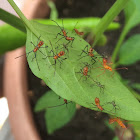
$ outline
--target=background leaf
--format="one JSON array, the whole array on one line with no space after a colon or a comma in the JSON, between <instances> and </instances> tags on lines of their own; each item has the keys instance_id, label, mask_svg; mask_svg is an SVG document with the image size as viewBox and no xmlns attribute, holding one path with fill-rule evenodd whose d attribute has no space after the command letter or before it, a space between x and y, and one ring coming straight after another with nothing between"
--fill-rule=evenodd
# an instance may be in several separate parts
<instances>
[{"instance_id":1,"label":"background leaf","mask_svg":"<svg viewBox=\"0 0 140 140\"><path fill-rule=\"evenodd\" d=\"M140 83L134 83L130 86L135 89L140 90Z\"/></svg>"},{"instance_id":2,"label":"background leaf","mask_svg":"<svg viewBox=\"0 0 140 140\"><path fill-rule=\"evenodd\" d=\"M46 113L45 111L45 118L47 129L49 134L51 134L56 130L60 128L70 121L74 115L76 111L76 108L75 103L68 101L68 105L64 104L64 99L60 98L59 100L59 96L55 94L51 89L50 91L46 92L38 101L35 107L35 111L37 112L45 109ZM52 108L47 108L50 107ZM54 107L55 106L57 107Z\"/></svg>"},{"instance_id":3,"label":"background leaf","mask_svg":"<svg viewBox=\"0 0 140 140\"><path fill-rule=\"evenodd\" d=\"M118 140L120 139L116 136L111 140Z\"/></svg>"},{"instance_id":4,"label":"background leaf","mask_svg":"<svg viewBox=\"0 0 140 140\"><path fill-rule=\"evenodd\" d=\"M24 45L25 45L26 39L26 34L11 26L6 24L7 25L0 26L0 42L2 45L0 48L0 55L8 51L15 49Z\"/></svg>"},{"instance_id":5,"label":"background leaf","mask_svg":"<svg viewBox=\"0 0 140 140\"><path fill-rule=\"evenodd\" d=\"M129 30L134 27L140 23L140 17L139 19L140 15L140 1L138 0L130 0L126 6L124 10L125 15L126 19L125 22L127 23L125 23L127 27L127 30Z\"/></svg>"},{"instance_id":6,"label":"background leaf","mask_svg":"<svg viewBox=\"0 0 140 140\"><path fill-rule=\"evenodd\" d=\"M10 24L10 25L4 25L0 26L0 41L2 45L3 43L3 47L0 48L0 55L8 51L15 49L24 45L25 45L26 37L26 31L25 27L23 23L20 19L13 15L7 12L0 8L0 19ZM91 18L82 18L72 19L74 18L63 19L66 28L73 30L74 27L78 20L78 22L76 28L82 28L80 29L86 32L84 33L93 31L93 30L96 26L100 20L100 18L93 17ZM107 29L108 30L115 30L119 28L120 26L120 24L118 23L112 22ZM41 23L51 25L55 25L55 23L50 20L46 19L45 20L41 19L36 20ZM101 41L97 42L100 44L102 43L102 45L105 44L105 36L102 36ZM58 19L56 20L61 26L62 22L62 19ZM13 26L10 26L11 24ZM21 30L16 30L19 29Z\"/></svg>"},{"instance_id":7,"label":"background leaf","mask_svg":"<svg viewBox=\"0 0 140 140\"><path fill-rule=\"evenodd\" d=\"M120 50L119 57L119 61L116 63L120 64L125 65L130 65L137 62L139 59L140 61L140 34L136 34L138 35L135 35L129 38L122 46Z\"/></svg>"},{"instance_id":8,"label":"background leaf","mask_svg":"<svg viewBox=\"0 0 140 140\"><path fill-rule=\"evenodd\" d=\"M74 115L76 110L75 105L75 103L69 103L67 106L65 105L54 108L51 108L46 111L45 115L45 119L48 133L51 134L56 130L62 127L70 121Z\"/></svg>"},{"instance_id":9,"label":"background leaf","mask_svg":"<svg viewBox=\"0 0 140 140\"><path fill-rule=\"evenodd\" d=\"M35 58L32 62L33 57L35 56L33 52L28 56L28 62L31 69L34 74L38 77L44 80L49 87L57 94L62 97L66 99L77 103L85 107L91 108L95 98L96 97L100 98L101 105L105 104L104 106L104 111L110 114L114 114L119 117L129 120L140 121L140 104L131 93L120 81L116 72L111 78L112 73L110 71L106 71L104 75L98 76L103 72L97 67L103 67L96 59L96 63L91 67L91 69L89 73L90 77L86 80L82 73L76 73L85 66L84 63L85 62L92 64L90 57L84 57L80 59L80 54L87 44L90 48L89 44L73 32L66 30L68 32L68 36L74 37L75 39L71 48L71 43L67 46L69 50L68 53L65 49L65 55L61 58L68 58L63 61L62 67L60 69L60 64L57 60L56 65L51 66L54 64L53 54L49 52L53 49L55 54L57 54L62 50L63 44L69 43L65 38L58 40L63 36L59 36L55 40L57 33L61 32L59 27L55 26L48 26L33 22L32 25L40 34L43 41L48 48L39 48L47 56L52 56L45 59L42 59L44 56L39 52L36 53L37 57L37 61ZM28 30L27 33L28 36L26 44L26 52L30 52L35 47L31 44L31 40L36 46L38 39L30 30ZM105 103L115 101L116 105L120 106L120 110L115 111L112 104L107 104ZM102 94L101 90L103 89L96 83L100 82L100 84L105 86L104 92ZM39 71L37 64L38 61L40 69ZM95 56L99 55L94 51ZM91 109L98 110L97 108L93 108ZM54 48L58 47L58 49ZM102 61L102 59L99 60ZM51 40L51 45L50 43Z\"/></svg>"},{"instance_id":10,"label":"background leaf","mask_svg":"<svg viewBox=\"0 0 140 140\"><path fill-rule=\"evenodd\" d=\"M115 63L116 61L117 56L120 50L122 44L128 32L134 27L140 23L140 1L138 0L129 0L124 10L126 20L125 18L125 25L117 43L114 50L112 57L112 62Z\"/></svg>"},{"instance_id":11,"label":"background leaf","mask_svg":"<svg viewBox=\"0 0 140 140\"><path fill-rule=\"evenodd\" d=\"M134 132L139 138L140 140L140 122L132 122L128 123L133 125L132 126L134 130Z\"/></svg>"},{"instance_id":12,"label":"background leaf","mask_svg":"<svg viewBox=\"0 0 140 140\"><path fill-rule=\"evenodd\" d=\"M48 107L55 106L59 105L64 103L64 99L63 98L59 98L61 97L59 96L54 92L51 90L49 91L47 91L37 102L35 108L35 112L41 111L47 109Z\"/></svg>"}]
</instances>

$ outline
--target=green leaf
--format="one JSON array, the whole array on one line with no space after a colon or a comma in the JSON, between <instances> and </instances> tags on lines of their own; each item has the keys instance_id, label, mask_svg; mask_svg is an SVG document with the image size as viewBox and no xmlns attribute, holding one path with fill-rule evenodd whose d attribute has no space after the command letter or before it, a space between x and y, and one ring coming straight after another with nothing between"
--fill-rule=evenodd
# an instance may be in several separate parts
<instances>
[{"instance_id":1,"label":"green leaf","mask_svg":"<svg viewBox=\"0 0 140 140\"><path fill-rule=\"evenodd\" d=\"M128 124L132 124L132 126L137 137L138 136L140 140L140 122L131 122Z\"/></svg>"},{"instance_id":2,"label":"green leaf","mask_svg":"<svg viewBox=\"0 0 140 140\"><path fill-rule=\"evenodd\" d=\"M13 27L9 25L4 25L0 27L0 41L2 45L0 48L0 55L6 52L7 51L9 51L15 49L24 45L25 45L26 39L26 34Z\"/></svg>"},{"instance_id":3,"label":"green leaf","mask_svg":"<svg viewBox=\"0 0 140 140\"><path fill-rule=\"evenodd\" d=\"M28 57L28 62L30 67L35 75L44 80L49 87L59 95L68 100L72 100L72 101L84 106L91 108L95 110L99 110L96 108L92 108L91 105L96 97L100 98L100 104L105 106L103 111L123 118L128 120L132 120L136 121L140 120L140 105L138 101L134 97L128 89L121 83L118 75L115 73L112 79L110 79L111 71L113 70L111 69L105 73L105 70L102 74L96 69L102 66L97 60L93 60L97 63L94 63L94 70L92 67L93 62L91 62L91 57L80 56L83 57L79 59L79 53L84 52L85 46L90 47L89 44L82 39L74 33L67 30L66 29L67 37L72 37L73 41L68 42L65 38L59 35L58 39L58 33L62 33L62 29L56 26L47 26L43 25L33 22L29 22L16 5L12 0L8 0L8 1L21 18L25 24L27 29L27 35L26 50ZM103 19L103 24L99 24L96 33L99 31L99 33L97 38L95 44L107 26L103 27L105 25L109 25L110 21L112 21L114 16L115 15L120 12L123 7L129 0L118 0L112 7ZM88 64L90 71L90 77L84 81L80 79L85 77L82 71L85 66L81 66L84 62ZM115 102L115 105L119 106L120 109L112 113L113 109L112 108L113 104L108 104L108 102ZM45 43L40 47L38 44L39 36L41 36L41 40ZM108 17L111 13L112 10L114 13L112 17L107 21ZM58 62L58 61L62 63L62 60L64 60L63 65L63 70ZM60 54L60 49L62 52L62 47L65 47L64 52ZM94 54L96 56L98 55L95 51ZM31 45L31 42L35 44L37 45ZM53 49L53 55L50 54ZM46 60L41 57L45 57L46 54ZM101 89L103 90L101 97ZM41 48L43 52L40 51ZM99 60L102 61L102 59ZM93 88L90 87L93 86Z\"/></svg>"},{"instance_id":4,"label":"green leaf","mask_svg":"<svg viewBox=\"0 0 140 140\"><path fill-rule=\"evenodd\" d=\"M66 105L59 106L57 107L49 108L47 109L45 114L45 118L47 129L49 134L51 134L56 130L62 127L66 124L71 120L75 113L76 109L75 103L69 103ZM53 106L55 105L55 106L63 104L64 102L64 101L57 98L59 97L58 95L56 100L56 98L54 98L53 103L55 103ZM55 94L53 93L55 92L51 93L51 94ZM54 102L57 102L57 105L56 103Z\"/></svg>"},{"instance_id":5,"label":"green leaf","mask_svg":"<svg viewBox=\"0 0 140 140\"><path fill-rule=\"evenodd\" d=\"M126 17L125 22L127 23L125 23L127 27L128 32L131 28L132 28L139 24L140 22L140 17L139 19L140 15L140 1L138 0L130 0L126 6L124 10L125 16Z\"/></svg>"},{"instance_id":6,"label":"green leaf","mask_svg":"<svg viewBox=\"0 0 140 140\"><path fill-rule=\"evenodd\" d=\"M26 30L24 26L24 25L21 20L13 15L12 16L10 19L15 19L13 20L9 20L7 21L4 17L5 17L8 15L2 16L0 14L0 17L3 17L2 19L6 22L6 21L10 24L12 25L12 26L5 24L7 25L4 25L0 26L0 41L2 45L3 43L3 47L0 48L0 55L8 51L15 49L24 45L25 45L26 34L22 32L20 32ZM71 30L73 30L74 27L77 22L78 21L79 21L76 28L80 28L84 31L88 29L89 31L93 30L100 20L100 18L80 18L74 19L71 18L67 19L63 19L65 28L67 28ZM115 30L119 28L120 26L120 24L113 22L115 23L111 23L107 29L108 30ZM51 25L55 25L55 23L49 20L45 20L39 19L35 21L39 21L41 23ZM105 43L106 39L103 35L97 44L101 45ZM57 19L59 20L55 20L61 25L62 23L62 19ZM16 22L21 24L16 24L15 21L18 21ZM20 30L15 29L17 28L20 29ZM8 18L10 15L9 13L9 15Z\"/></svg>"},{"instance_id":7,"label":"green leaf","mask_svg":"<svg viewBox=\"0 0 140 140\"><path fill-rule=\"evenodd\" d=\"M120 81L116 72L111 78L112 72L107 70L104 75L99 76L102 72L99 67L103 67L96 58L96 62L91 69L89 73L90 77L86 79L81 73L78 73L85 65L82 63L87 62L92 66L91 57L84 57L80 59L80 56L79 56L87 44L88 46L90 45L73 32L66 30L68 32L68 36L75 38L71 48L71 43L68 44L68 52L62 48L64 43L65 44L69 42L64 38L60 40L61 36L59 34L57 39L55 39L57 34L61 31L59 27L55 26L50 26L42 25L36 22L32 22L32 26L40 33L41 37L45 44L41 47L49 46L46 48L40 48L43 54L38 51L36 53L37 59L33 59L35 55L33 52L29 54L28 59L29 66L34 74L38 77L44 80L49 87L57 94L65 99L70 100L79 104L85 107L100 111L96 108L91 108L93 105L95 97L100 98L100 104L104 106L104 111L110 114L114 114L119 117L123 118L127 120L132 120L136 121L140 120L140 105L138 101L134 97L131 93ZM34 49L34 47L31 43L31 40L36 46L38 39L30 30L27 30L27 34L28 36L26 44L26 51L27 53ZM54 55L50 52L53 48L55 54L58 54L61 50L65 51L65 55L61 59L68 58L63 61L60 69L60 65L59 61L56 61L56 65L51 65L55 63L53 57ZM112 104L106 104L107 102L111 102L115 101L116 105L119 106L120 110L115 111ZM100 84L105 86L104 93L100 91L103 90L100 85ZM44 55L48 56L52 56L45 59L42 58L46 57ZM94 51L95 56L99 55ZM54 48L58 46L58 51ZM39 69L37 63L38 61ZM102 61L102 59L99 60ZM51 40L51 45L50 43Z\"/></svg>"},{"instance_id":8,"label":"green leaf","mask_svg":"<svg viewBox=\"0 0 140 140\"><path fill-rule=\"evenodd\" d=\"M65 26L65 28L72 30L75 26L77 24L76 28L82 28L83 32L85 29L85 31L87 30L91 31L91 30L93 31L98 23L100 22L101 18L97 17L87 17L83 18L67 18L63 19L64 24ZM26 30L24 25L21 19L10 13L0 8L0 19L14 27L20 30L21 31L26 32ZM53 2L49 1L48 4L52 10L51 12L50 19L51 19L55 20L57 17L57 11ZM116 22L111 22L113 23L110 23L106 30L108 31L112 30L116 30L120 28L120 24ZM56 24L48 19L37 19L34 21L36 21L43 24L51 25L55 25ZM57 19L56 22L61 25L62 23L62 19ZM77 23L78 21L78 25Z\"/></svg>"},{"instance_id":9,"label":"green leaf","mask_svg":"<svg viewBox=\"0 0 140 140\"><path fill-rule=\"evenodd\" d=\"M140 83L135 83L130 86L135 89L140 90Z\"/></svg>"},{"instance_id":10,"label":"green leaf","mask_svg":"<svg viewBox=\"0 0 140 140\"><path fill-rule=\"evenodd\" d=\"M129 0L129 1L126 6L124 10L126 19L125 21L125 25L123 30L115 47L112 57L112 62L115 63L117 56L120 50L120 48L128 32L134 27L140 23L140 1L138 0Z\"/></svg>"},{"instance_id":11,"label":"green leaf","mask_svg":"<svg viewBox=\"0 0 140 140\"><path fill-rule=\"evenodd\" d=\"M59 96L51 90L49 91L47 91L37 102L35 108L35 112L40 112L38 111L46 110L48 107L55 106L59 105L64 103L64 99L63 98L59 98L61 97Z\"/></svg>"},{"instance_id":12,"label":"green leaf","mask_svg":"<svg viewBox=\"0 0 140 140\"><path fill-rule=\"evenodd\" d=\"M101 18L97 17L87 17L83 18L64 18L63 20L64 28L71 30L73 30L76 24L76 28L79 29L79 28L83 30L81 31L88 30L89 32L94 31L94 30L97 25L101 20ZM120 28L120 24L116 22L111 22L107 28L106 27L106 31L116 30ZM36 21L43 24L52 25L56 25L55 23L48 19L42 20L44 19L41 19L37 20L39 19L35 20ZM62 26L62 19L56 19L55 21L60 25Z\"/></svg>"},{"instance_id":13,"label":"green leaf","mask_svg":"<svg viewBox=\"0 0 140 140\"><path fill-rule=\"evenodd\" d=\"M46 92L37 102L37 103L35 107L35 111L40 111L45 109L46 110L45 115L46 124L47 128L49 134L51 134L56 130L60 128L70 121L74 115L76 110L76 108L75 103L73 103L69 101L68 102L67 106L62 98L59 99L59 96L55 94L51 89L50 91ZM48 108L49 107L51 108Z\"/></svg>"},{"instance_id":14,"label":"green leaf","mask_svg":"<svg viewBox=\"0 0 140 140\"><path fill-rule=\"evenodd\" d=\"M0 19L9 24L13 26L13 27L9 26L9 25L0 26L0 40L1 42L4 46L1 48L0 53L1 54L5 53L7 51L15 49L24 45L25 43L25 34L22 33L23 32L25 33L26 33L26 31L25 27L23 23L25 23L27 27L31 29L33 27L29 27L28 20L27 20L19 9L12 0L8 0L9 2L13 7L18 14L22 19L22 20L14 15L11 14L4 10L0 8ZM78 20L80 24L77 25L77 28L83 28L81 29L85 31L85 27L87 32L87 26L90 31L93 30L100 20L100 18L93 17L91 18L86 18L70 19L65 19L65 27L69 29L73 30L74 27ZM120 26L120 24L116 23L111 23L107 29L108 30L114 30L119 28ZM55 23L49 20L36 20L44 24L55 24ZM58 19L57 21L59 25L60 24L62 23L62 19ZM14 27L21 30L19 31L13 28ZM54 9L54 4L53 6L51 2L51 4L53 7ZM33 29L32 30L34 33ZM20 43L19 41L20 39Z\"/></svg>"},{"instance_id":15,"label":"green leaf","mask_svg":"<svg viewBox=\"0 0 140 140\"><path fill-rule=\"evenodd\" d=\"M109 124L109 121L107 120L104 121L105 124L111 131L115 131L115 125L113 125Z\"/></svg>"},{"instance_id":16,"label":"green leaf","mask_svg":"<svg viewBox=\"0 0 140 140\"><path fill-rule=\"evenodd\" d=\"M84 32L84 30L87 31L85 30L92 31L90 30L94 31L95 28L100 21L102 19L98 17L86 17L84 18L67 18L63 19L64 24L65 28L72 30L73 30L76 24L76 28L81 28ZM5 22L18 29L21 31L25 32L26 34L26 30L24 25L21 19L10 13L0 8L0 19ZM56 19L58 14L54 12L56 12L54 8L55 5L50 1L49 3L50 7L52 7L53 11L52 9L52 17L50 19L55 19L57 20L56 21L60 26L62 23L62 19ZM120 24L116 22L111 22L113 23L110 23L108 27L107 26L106 31L116 30L120 28ZM33 20L43 24L51 25L55 25L56 24L48 19L35 19ZM78 25L77 23L78 21Z\"/></svg>"},{"instance_id":17,"label":"green leaf","mask_svg":"<svg viewBox=\"0 0 140 140\"><path fill-rule=\"evenodd\" d=\"M62 127L68 123L73 117L75 113L76 110L75 103L69 103L69 104L61 106L55 108L51 108L46 111L45 115L45 119L48 133L51 134L56 130Z\"/></svg>"},{"instance_id":18,"label":"green leaf","mask_svg":"<svg viewBox=\"0 0 140 140\"><path fill-rule=\"evenodd\" d=\"M140 34L136 34L138 35L135 35L129 38L122 46L120 50L119 57L119 59L118 64L129 65L130 65L137 62L139 59L140 61L140 52L139 54L140 50Z\"/></svg>"},{"instance_id":19,"label":"green leaf","mask_svg":"<svg viewBox=\"0 0 140 140\"><path fill-rule=\"evenodd\" d=\"M111 140L118 140L120 139L116 136Z\"/></svg>"}]
</instances>

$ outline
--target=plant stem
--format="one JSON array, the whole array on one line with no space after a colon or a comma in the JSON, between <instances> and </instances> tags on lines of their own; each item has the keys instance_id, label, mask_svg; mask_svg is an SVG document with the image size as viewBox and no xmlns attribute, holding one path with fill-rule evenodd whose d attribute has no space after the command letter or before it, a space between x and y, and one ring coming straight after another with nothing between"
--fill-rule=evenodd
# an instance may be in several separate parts
<instances>
[{"instance_id":1,"label":"plant stem","mask_svg":"<svg viewBox=\"0 0 140 140\"><path fill-rule=\"evenodd\" d=\"M100 37L106 29L108 26L120 12L125 6L129 0L117 0L105 15L101 20L97 26L94 31L95 39L93 46L94 47L99 39Z\"/></svg>"},{"instance_id":2,"label":"plant stem","mask_svg":"<svg viewBox=\"0 0 140 140\"><path fill-rule=\"evenodd\" d=\"M117 56L118 53L120 49L122 43L125 37L128 32L128 30L127 25L126 25L123 30L116 45L112 56L112 62L115 63ZM117 65L114 67L115 68Z\"/></svg>"},{"instance_id":3,"label":"plant stem","mask_svg":"<svg viewBox=\"0 0 140 140\"><path fill-rule=\"evenodd\" d=\"M8 1L13 8L22 20L28 29L32 31L34 35L36 35L39 39L40 34L36 31L30 22L23 14L21 11L14 2L13 0L8 0Z\"/></svg>"},{"instance_id":4,"label":"plant stem","mask_svg":"<svg viewBox=\"0 0 140 140\"><path fill-rule=\"evenodd\" d=\"M14 27L20 30L25 33L26 33L26 29L23 23L19 18L8 12L0 8L0 19Z\"/></svg>"},{"instance_id":5,"label":"plant stem","mask_svg":"<svg viewBox=\"0 0 140 140\"><path fill-rule=\"evenodd\" d=\"M48 0L47 2L49 7L50 7L51 10L50 15L50 19L56 20L57 18L58 20L58 12L54 2L52 0Z\"/></svg>"}]
</instances>

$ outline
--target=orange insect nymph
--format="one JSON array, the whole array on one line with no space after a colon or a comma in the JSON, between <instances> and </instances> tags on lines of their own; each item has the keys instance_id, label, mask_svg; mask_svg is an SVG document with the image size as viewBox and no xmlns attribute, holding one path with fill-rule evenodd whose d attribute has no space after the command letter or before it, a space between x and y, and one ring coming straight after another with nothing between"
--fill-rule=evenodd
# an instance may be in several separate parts
<instances>
[{"instance_id":1,"label":"orange insect nymph","mask_svg":"<svg viewBox=\"0 0 140 140\"><path fill-rule=\"evenodd\" d=\"M112 77L115 71L112 70L115 70L124 69L128 70L129 69L125 67L121 68L112 69L112 67L108 65L111 65L113 63L107 63L107 59L105 58L103 58L103 62L101 63L99 59L98 61L104 66L102 67L97 67L99 68L103 68L100 70L104 70L105 71L101 74L97 76L99 76L104 74L106 70L108 70L112 72L113 72Z\"/></svg>"},{"instance_id":2,"label":"orange insect nymph","mask_svg":"<svg viewBox=\"0 0 140 140\"><path fill-rule=\"evenodd\" d=\"M66 38L65 36L66 40L70 40L68 41L73 40L74 40L74 38L66 36Z\"/></svg>"},{"instance_id":3,"label":"orange insect nymph","mask_svg":"<svg viewBox=\"0 0 140 140\"><path fill-rule=\"evenodd\" d=\"M67 44L70 43L72 41L72 44L74 40L74 37L69 37L67 36L67 32L64 30L63 19L62 19L62 25L63 25L63 28L58 25L58 23L56 21L52 20L53 22L55 22L61 30L61 32L57 34L56 39L58 37L58 35L64 36L58 40L56 43L61 40L62 38L65 38L68 41L69 41ZM61 32L63 32L61 33ZM62 34L62 33L64 33Z\"/></svg>"},{"instance_id":4,"label":"orange insect nymph","mask_svg":"<svg viewBox=\"0 0 140 140\"><path fill-rule=\"evenodd\" d=\"M95 50L93 48L87 45L86 45L84 49L82 51L80 55L81 56L83 57L80 58L80 59L85 57L88 56L89 57L90 56L91 57L92 65L95 63L96 63L96 61L97 57L95 56L93 52ZM82 55L83 53L86 54L86 55L82 56ZM89 49L89 47L90 47L90 48Z\"/></svg>"},{"instance_id":5,"label":"orange insect nymph","mask_svg":"<svg viewBox=\"0 0 140 140\"><path fill-rule=\"evenodd\" d=\"M106 65L104 65L104 68L110 70L108 71L112 71L112 68L110 66Z\"/></svg>"},{"instance_id":6,"label":"orange insect nymph","mask_svg":"<svg viewBox=\"0 0 140 140\"><path fill-rule=\"evenodd\" d=\"M109 124L111 124L115 122L117 122L120 127L124 129L123 134L122 132L121 140L122 140L124 132L128 127L126 127L126 126L122 121L121 119L117 117L118 118L110 118L109 120Z\"/></svg>"},{"instance_id":7,"label":"orange insect nymph","mask_svg":"<svg viewBox=\"0 0 140 140\"><path fill-rule=\"evenodd\" d=\"M68 58L61 58L61 56L65 55L65 52L63 51L58 52L60 53L56 53L53 51L53 47L51 41L50 42L51 47L52 45L52 50L48 53L53 53L53 55L48 56L42 59L45 59L49 57L53 58L54 60L54 64L49 65L52 66L54 65L55 66L55 70L56 70L56 66L57 60L60 64L60 69L61 67L61 65L63 61L64 60ZM54 70L54 74L55 76L55 72ZM57 49L56 47L55 49Z\"/></svg>"},{"instance_id":8,"label":"orange insect nymph","mask_svg":"<svg viewBox=\"0 0 140 140\"><path fill-rule=\"evenodd\" d=\"M34 49L25 54L19 56L14 59L16 59L22 56L28 55L32 52L35 53L35 57L33 57L32 60L35 58L36 60L37 65L40 72L40 70L39 65L37 59L36 54L37 56L37 51L39 50L39 51L42 55L46 56L41 50L38 49L43 48L47 48L49 46L42 47L44 43L45 42L41 41L36 45L35 46L33 42L31 42L34 47ZM40 37L37 39L40 40Z\"/></svg>"},{"instance_id":9,"label":"orange insect nymph","mask_svg":"<svg viewBox=\"0 0 140 140\"><path fill-rule=\"evenodd\" d=\"M96 97L95 100L95 104L98 105L100 104L100 102L99 98Z\"/></svg>"},{"instance_id":10,"label":"orange insect nymph","mask_svg":"<svg viewBox=\"0 0 140 140\"><path fill-rule=\"evenodd\" d=\"M95 49L91 48L90 47L88 54L90 57L94 57L93 50Z\"/></svg>"},{"instance_id":11,"label":"orange insect nymph","mask_svg":"<svg viewBox=\"0 0 140 140\"><path fill-rule=\"evenodd\" d=\"M67 35L66 31L63 29L62 31L64 36L66 37Z\"/></svg>"},{"instance_id":12,"label":"orange insect nymph","mask_svg":"<svg viewBox=\"0 0 140 140\"><path fill-rule=\"evenodd\" d=\"M64 27L62 28L63 27L59 27L61 26L57 24L59 23L55 22L57 21L51 20L56 23L61 30L63 34L64 37L68 36L67 35L66 30L65 32ZM62 19L62 23L63 25L63 21ZM60 33L57 34L62 35ZM57 37L56 36L56 38L57 38Z\"/></svg>"},{"instance_id":13,"label":"orange insect nymph","mask_svg":"<svg viewBox=\"0 0 140 140\"><path fill-rule=\"evenodd\" d=\"M120 118L116 117L118 118L110 118L109 120L109 124L111 124L115 122L117 122L120 127L121 125L121 128L127 129L127 128L123 122L122 122Z\"/></svg>"},{"instance_id":14,"label":"orange insect nymph","mask_svg":"<svg viewBox=\"0 0 140 140\"><path fill-rule=\"evenodd\" d=\"M117 117L117 122L122 128L126 129L127 128L123 122L118 118Z\"/></svg>"},{"instance_id":15,"label":"orange insect nymph","mask_svg":"<svg viewBox=\"0 0 140 140\"><path fill-rule=\"evenodd\" d=\"M56 56L55 54L53 58L55 59L55 60L64 55L66 53L64 51L60 51Z\"/></svg>"},{"instance_id":16,"label":"orange insect nymph","mask_svg":"<svg viewBox=\"0 0 140 140\"><path fill-rule=\"evenodd\" d=\"M83 71L83 75L87 76L88 72L88 67L86 67L88 66L84 67Z\"/></svg>"},{"instance_id":17,"label":"orange insect nymph","mask_svg":"<svg viewBox=\"0 0 140 140\"><path fill-rule=\"evenodd\" d=\"M65 99L64 98L64 103L62 104L57 105L53 106L46 107L48 108L53 108L65 105L65 103L67 108L67 104L72 103L72 101L69 101L69 102ZM60 99L60 98L59 97L59 99Z\"/></svg>"},{"instance_id":18,"label":"orange insect nymph","mask_svg":"<svg viewBox=\"0 0 140 140\"><path fill-rule=\"evenodd\" d=\"M65 104L67 104L68 103L66 99L64 99Z\"/></svg>"},{"instance_id":19,"label":"orange insect nymph","mask_svg":"<svg viewBox=\"0 0 140 140\"><path fill-rule=\"evenodd\" d=\"M89 53L92 53L94 49L92 48L90 48L89 51Z\"/></svg>"},{"instance_id":20,"label":"orange insect nymph","mask_svg":"<svg viewBox=\"0 0 140 140\"><path fill-rule=\"evenodd\" d=\"M56 55L53 57L55 60L59 58L59 57L60 56Z\"/></svg>"},{"instance_id":21,"label":"orange insect nymph","mask_svg":"<svg viewBox=\"0 0 140 140\"><path fill-rule=\"evenodd\" d=\"M33 51L33 52L37 52L38 48L39 47L35 47Z\"/></svg>"},{"instance_id":22,"label":"orange insect nymph","mask_svg":"<svg viewBox=\"0 0 140 140\"><path fill-rule=\"evenodd\" d=\"M38 47L41 47L44 43L45 42L41 41L38 43Z\"/></svg>"},{"instance_id":23,"label":"orange insect nymph","mask_svg":"<svg viewBox=\"0 0 140 140\"><path fill-rule=\"evenodd\" d=\"M102 112L104 110L100 104L100 102L99 98L96 97L95 99L95 103L98 109L100 109Z\"/></svg>"},{"instance_id":24,"label":"orange insect nymph","mask_svg":"<svg viewBox=\"0 0 140 140\"><path fill-rule=\"evenodd\" d=\"M77 34L79 35L83 35L85 33L83 32L79 32L78 29L74 29Z\"/></svg>"},{"instance_id":25,"label":"orange insect nymph","mask_svg":"<svg viewBox=\"0 0 140 140\"><path fill-rule=\"evenodd\" d=\"M59 57L64 55L66 53L64 51L60 51L58 54Z\"/></svg>"},{"instance_id":26,"label":"orange insect nymph","mask_svg":"<svg viewBox=\"0 0 140 140\"><path fill-rule=\"evenodd\" d=\"M111 124L115 122L116 120L116 118L110 118L109 120L109 124Z\"/></svg>"},{"instance_id":27,"label":"orange insect nymph","mask_svg":"<svg viewBox=\"0 0 140 140\"><path fill-rule=\"evenodd\" d=\"M81 80L82 77L85 77L87 81L87 78L90 78L89 71L90 73L91 65L86 62L82 64L86 65L82 68L81 68L79 72L75 72L78 73L82 74L82 75L79 80Z\"/></svg>"},{"instance_id":28,"label":"orange insect nymph","mask_svg":"<svg viewBox=\"0 0 140 140\"><path fill-rule=\"evenodd\" d=\"M97 108L102 111L106 109L103 108L104 105L112 103L113 102L109 102L103 105L100 104L100 100L97 96L94 101L95 101L95 103L91 103L96 107L88 107L91 108ZM110 124L114 122L115 120L116 119L112 119L108 122L110 122ZM111 112L106 110L106 112L111 113Z\"/></svg>"},{"instance_id":29,"label":"orange insect nymph","mask_svg":"<svg viewBox=\"0 0 140 140\"><path fill-rule=\"evenodd\" d=\"M103 58L103 65L105 65L107 63L107 59L105 58Z\"/></svg>"}]
</instances>

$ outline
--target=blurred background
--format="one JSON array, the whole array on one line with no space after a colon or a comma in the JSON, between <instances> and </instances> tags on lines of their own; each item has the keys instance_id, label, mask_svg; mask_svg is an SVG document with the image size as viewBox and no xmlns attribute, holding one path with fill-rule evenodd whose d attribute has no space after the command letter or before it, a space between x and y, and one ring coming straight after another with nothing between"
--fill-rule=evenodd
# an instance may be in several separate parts
<instances>
[{"instance_id":1,"label":"blurred background","mask_svg":"<svg viewBox=\"0 0 140 140\"><path fill-rule=\"evenodd\" d=\"M27 67L26 71L27 79L21 83L26 83L28 88L26 94L24 93L23 98L16 100L28 100L27 102L23 102L21 106L29 108L29 110L27 109L32 115L27 117L29 123L32 119L34 131L30 137L29 134L25 137L24 136L26 131L22 130L19 134L17 129L24 129L24 122L22 127L20 123L14 122L13 124L13 119L10 119L10 124L8 119L9 112L13 113L12 117L19 118L20 116L16 115L16 113L21 114L19 113L24 111L19 107L18 112L14 113L16 110L16 106L21 105L15 103L18 103L13 101L17 96L17 94L12 94L13 96L5 94L5 87L3 84L3 80L5 79L4 72L6 76L6 65L9 65L9 69L13 69L11 65L4 63L9 59L5 59L5 54L0 56L0 115L0 140L9 140L15 139L20 140L24 139L41 140L60 140L58 139L65 140L63 139L72 140L94 140L111 140L115 137L115 133L119 135L117 129L113 131L107 126L105 122L109 117L105 114L89 110L79 106L77 106L77 112L73 118L68 124L56 131L50 136L47 132L44 116L45 111L37 113L33 111L37 101L49 89L44 82L33 75L24 59L21 63L22 65L24 62ZM110 0L106 1L100 0L87 0L89 1L81 0L53 0L55 6L58 13L58 18L64 18L64 27L65 25L65 18L72 18L97 17L103 17L104 15L114 3L117 0ZM24 0L14 0L18 6L29 19L36 18L49 18L51 12L52 14L53 7L47 3L50 1L39 0L37 4L34 2L37 0L32 0L28 1ZM103 45L98 45L94 48L99 54L104 55L110 58L116 45L125 23L125 16L123 11L113 20L121 24L120 28L111 31L105 32L106 40ZM139 94L140 86L135 87L135 83L140 83L140 62L138 61L134 64L128 66L130 72L122 71L120 73L124 79L135 91ZM3 0L0 0L0 8L4 9L9 12L16 15L14 11L7 1ZM125 39L126 40L133 35L140 33L140 25L137 25L128 33ZM84 36L84 39L92 45L93 41L94 41L90 33ZM131 130L129 140L134 140L134 134ZM14 103L14 106L8 109L7 97L8 98L9 106ZM39 133L35 136L38 138L32 137L35 133ZM41 10L42 7L43 13L35 11ZM34 13L29 16L30 10ZM28 127L28 132L33 127ZM0 25L4 24L4 22L0 21ZM46 3L47 7L44 7L44 3ZM23 133L21 137L17 135ZM36 6L38 4L37 8L31 8ZM15 53L12 61L9 62L14 61ZM10 126L12 126L12 133L10 127ZM29 106L24 105L29 103ZM36 5L32 6L32 3ZM3 47L2 43L0 47ZM19 53L16 53L17 57ZM24 54L23 52L19 54ZM5 131L8 129L10 131ZM11 110L14 108L14 111ZM15 134L17 130L17 134ZM14 139L12 135L14 135Z\"/></svg>"}]
</instances>

